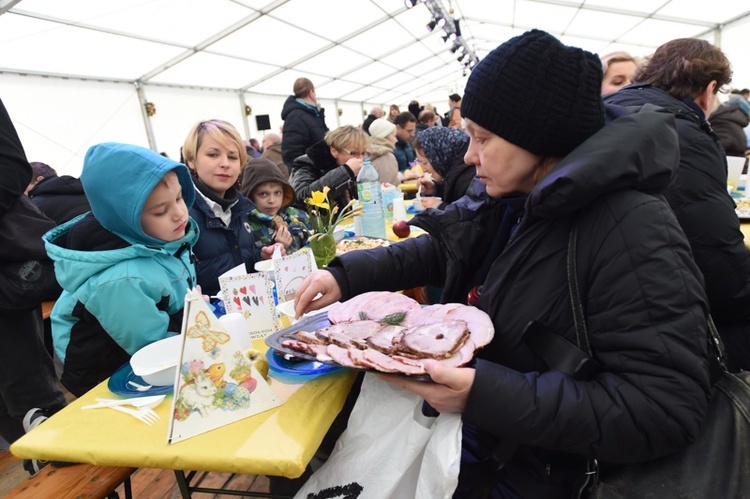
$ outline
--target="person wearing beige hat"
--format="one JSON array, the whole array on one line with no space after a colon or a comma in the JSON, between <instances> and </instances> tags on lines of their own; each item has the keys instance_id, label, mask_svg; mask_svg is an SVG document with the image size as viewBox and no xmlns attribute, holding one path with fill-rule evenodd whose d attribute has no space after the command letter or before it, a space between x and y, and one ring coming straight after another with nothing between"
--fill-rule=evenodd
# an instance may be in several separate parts
<instances>
[{"instance_id":1,"label":"person wearing beige hat","mask_svg":"<svg viewBox=\"0 0 750 499\"><path fill-rule=\"evenodd\" d=\"M384 118L378 118L371 123L369 130L371 137L371 141L368 150L371 159L371 163L378 173L380 182L394 185L398 185L400 181L398 177L398 162L393 152L395 148L396 138L396 125Z\"/></svg>"}]
</instances>

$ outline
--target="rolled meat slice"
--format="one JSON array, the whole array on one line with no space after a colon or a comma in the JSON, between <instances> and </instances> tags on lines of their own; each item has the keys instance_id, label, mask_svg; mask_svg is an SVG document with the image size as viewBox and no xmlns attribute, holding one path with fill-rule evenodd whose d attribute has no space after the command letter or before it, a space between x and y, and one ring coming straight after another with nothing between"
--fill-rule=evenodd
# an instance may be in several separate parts
<instances>
[{"instance_id":1,"label":"rolled meat slice","mask_svg":"<svg viewBox=\"0 0 750 499\"><path fill-rule=\"evenodd\" d=\"M441 359L449 358L463 346L470 334L467 323L463 321L450 321L411 327L403 332L398 347L399 351L413 354L422 357Z\"/></svg>"},{"instance_id":2,"label":"rolled meat slice","mask_svg":"<svg viewBox=\"0 0 750 499\"><path fill-rule=\"evenodd\" d=\"M328 317L332 323L359 321L365 319L379 321L387 317L404 312L407 322L410 315L419 311L421 307L417 301L402 294L390 292L376 292L363 293L329 308Z\"/></svg>"}]
</instances>

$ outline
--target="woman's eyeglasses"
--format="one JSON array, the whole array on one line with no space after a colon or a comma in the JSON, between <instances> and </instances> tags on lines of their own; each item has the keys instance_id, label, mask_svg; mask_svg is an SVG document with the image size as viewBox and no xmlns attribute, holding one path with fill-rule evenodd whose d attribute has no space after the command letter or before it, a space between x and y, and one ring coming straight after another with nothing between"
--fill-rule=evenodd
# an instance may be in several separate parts
<instances>
[{"instance_id":1,"label":"woman's eyeglasses","mask_svg":"<svg viewBox=\"0 0 750 499\"><path fill-rule=\"evenodd\" d=\"M363 157L367 155L367 151L362 152L358 152L350 151L345 149L341 149L341 153L342 152L353 157Z\"/></svg>"}]
</instances>

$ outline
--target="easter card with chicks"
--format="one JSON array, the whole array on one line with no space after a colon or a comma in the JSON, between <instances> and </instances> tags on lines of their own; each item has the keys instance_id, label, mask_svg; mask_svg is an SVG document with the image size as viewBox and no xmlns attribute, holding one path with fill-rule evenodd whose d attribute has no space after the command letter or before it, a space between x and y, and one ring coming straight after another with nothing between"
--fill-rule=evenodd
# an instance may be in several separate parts
<instances>
[{"instance_id":1,"label":"easter card with chicks","mask_svg":"<svg viewBox=\"0 0 750 499\"><path fill-rule=\"evenodd\" d=\"M186 294L182 330L183 342L176 380L168 436L168 443L175 443L281 405L281 400L264 379L268 372L260 373L253 362L262 353L252 350L244 350L236 345L242 342L234 340L211 311L198 290L191 290Z\"/></svg>"}]
</instances>

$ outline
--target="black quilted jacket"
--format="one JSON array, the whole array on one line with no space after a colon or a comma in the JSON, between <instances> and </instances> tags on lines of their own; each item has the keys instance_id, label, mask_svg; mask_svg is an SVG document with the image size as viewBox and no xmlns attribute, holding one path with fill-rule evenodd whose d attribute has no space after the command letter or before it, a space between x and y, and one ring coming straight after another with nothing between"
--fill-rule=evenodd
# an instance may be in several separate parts
<instances>
[{"instance_id":1,"label":"black quilted jacket","mask_svg":"<svg viewBox=\"0 0 750 499\"><path fill-rule=\"evenodd\" d=\"M680 162L673 180L665 191L665 195L689 241L695 260L704 276L706 291L714 320L726 344L731 370L750 369L750 260L734 209L735 204L727 192L727 166L724 152L710 126L702 115L685 103L650 85L634 84L606 97L606 103L622 106L640 106L648 103L653 104L675 115L680 149Z\"/></svg>"},{"instance_id":2,"label":"black quilted jacket","mask_svg":"<svg viewBox=\"0 0 750 499\"><path fill-rule=\"evenodd\" d=\"M291 169L295 159L305 154L306 149L324 138L325 134L328 130L325 120L324 108L319 109L317 113L312 109L299 103L294 96L289 96L283 105L281 117L284 121L282 147L282 157L285 164Z\"/></svg>"},{"instance_id":3,"label":"black quilted jacket","mask_svg":"<svg viewBox=\"0 0 750 499\"><path fill-rule=\"evenodd\" d=\"M463 417L464 424L476 429L483 447L492 448L500 439L512 439L522 445L499 480L521 497L570 497L572 484L587 456L608 463L644 461L679 450L695 438L705 414L710 391L706 346L706 301L699 270L691 258L689 245L670 208L658 192L667 185L678 162L674 117L668 113L646 112L617 119L575 150L551 171L528 196L523 219L507 246L492 264L478 306L492 317L496 337L479 354L474 382ZM375 289L394 290L427 284L444 286L443 301L464 301L469 281L483 261L503 209L500 200L467 196L440 212L430 211L412 220L431 233L383 248L349 253L332 261L333 271L348 296ZM570 229L575 220L578 229L577 264L591 347L601 369L591 380L579 381L564 373L549 370L543 361L520 340L527 322L537 320L572 342L576 341L567 283L566 260Z\"/></svg>"}]
</instances>

